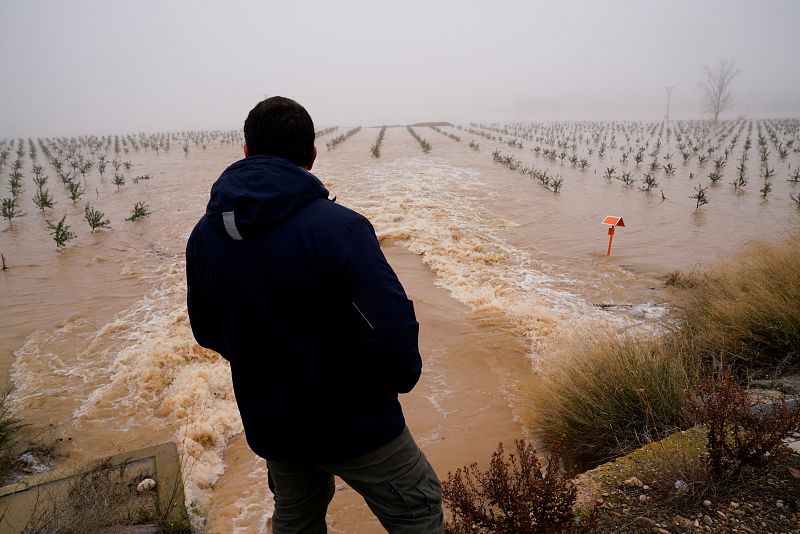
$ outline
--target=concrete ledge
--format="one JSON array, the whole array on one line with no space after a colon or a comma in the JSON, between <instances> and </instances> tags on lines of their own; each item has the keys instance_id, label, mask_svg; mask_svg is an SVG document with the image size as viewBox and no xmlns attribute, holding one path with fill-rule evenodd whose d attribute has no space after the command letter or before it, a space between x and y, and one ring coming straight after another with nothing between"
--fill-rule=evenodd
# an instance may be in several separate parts
<instances>
[{"instance_id":1,"label":"concrete ledge","mask_svg":"<svg viewBox=\"0 0 800 534\"><path fill-rule=\"evenodd\" d=\"M67 530L128 532L126 525L142 524L140 529L129 532L152 532L159 524L173 532L189 532L189 523L184 504L183 485L177 448L173 442L163 444L123 453L101 459L79 469L42 473L0 489L0 534L13 534L24 531L62 531ZM137 485L146 478L152 478L158 485L151 491L138 492Z\"/></svg>"}]
</instances>

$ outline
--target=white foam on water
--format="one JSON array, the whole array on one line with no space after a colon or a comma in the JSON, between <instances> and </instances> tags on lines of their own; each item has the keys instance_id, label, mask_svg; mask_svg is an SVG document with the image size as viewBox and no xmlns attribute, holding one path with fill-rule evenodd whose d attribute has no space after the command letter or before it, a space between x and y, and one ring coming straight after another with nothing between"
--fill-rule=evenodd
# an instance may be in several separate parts
<instances>
[{"instance_id":1,"label":"white foam on water","mask_svg":"<svg viewBox=\"0 0 800 534\"><path fill-rule=\"evenodd\" d=\"M365 166L349 182L337 182L337 193L373 222L381 239L400 239L412 251L422 256L422 261L436 273L436 283L450 292L453 297L469 306L476 312L499 310L522 331L531 343L531 356L536 360L560 328L574 328L595 323L622 326L627 323L653 319L652 314L610 313L594 305L581 295L581 289L593 284L591 280L572 276L560 268L533 257L530 251L515 248L502 237L502 230L516 224L491 212L478 195L486 184L479 171L412 158Z\"/></svg>"},{"instance_id":2,"label":"white foam on water","mask_svg":"<svg viewBox=\"0 0 800 534\"><path fill-rule=\"evenodd\" d=\"M646 321L655 321L664 318L670 309L667 303L645 303L643 304L635 305L631 307L632 312Z\"/></svg>"},{"instance_id":3,"label":"white foam on water","mask_svg":"<svg viewBox=\"0 0 800 534\"><path fill-rule=\"evenodd\" d=\"M243 487L254 487L263 488L266 493L266 499L260 491L246 493L236 502L237 514L232 520L231 530L232 534L269 534L268 524L274 510L274 497L267 485L267 466L265 460L255 457L251 468L247 476L248 480ZM253 518L257 519L253 525Z\"/></svg>"},{"instance_id":4,"label":"white foam on water","mask_svg":"<svg viewBox=\"0 0 800 534\"><path fill-rule=\"evenodd\" d=\"M225 470L223 453L230 440L243 430L232 389L228 364L218 354L201 348L193 340L186 311L183 261L166 255L160 268L153 271L132 266L127 271L152 283L156 288L124 311L100 323L73 318L55 330L35 332L17 352L12 369L17 407L50 410L93 437L100 432L109 439L136 434L154 435L154 441L176 440L182 459L187 503L195 529L202 529L213 486ZM412 158L365 166L350 181L336 178L337 194L372 220L381 238L401 239L436 274L436 283L479 315L496 316L498 312L527 336L535 364L551 340L588 323L643 324L663 316L666 307L658 304L637 305L622 313L610 313L590 303L580 292L594 282L576 276L508 243L502 232L517 224L490 210L480 196L486 197L486 179L477 171ZM265 532L273 504L264 501L262 492L253 492L236 501L237 516L232 521L232 532ZM442 402L453 393L431 367L431 392L426 398L443 419L448 416ZM253 486L266 486L266 465L256 459L251 474ZM436 428L427 439L438 438Z\"/></svg>"},{"instance_id":5,"label":"white foam on water","mask_svg":"<svg viewBox=\"0 0 800 534\"><path fill-rule=\"evenodd\" d=\"M70 323L52 332L36 332L17 353L11 374L16 388L15 402L19 408L52 404L56 410L63 402L70 411L65 414L79 434L84 427L92 437L100 432L110 440L118 439L121 434L135 430L137 435L160 436L156 440L173 439L178 443L185 485L186 500L194 527L202 528L213 485L224 471L223 452L229 441L243 429L232 388L228 363L217 354L197 345L192 335L187 315L183 264L179 262L166 265L153 277L160 280L159 287L99 328ZM75 353L54 353L58 346L76 346L75 337L85 337Z\"/></svg>"}]
</instances>

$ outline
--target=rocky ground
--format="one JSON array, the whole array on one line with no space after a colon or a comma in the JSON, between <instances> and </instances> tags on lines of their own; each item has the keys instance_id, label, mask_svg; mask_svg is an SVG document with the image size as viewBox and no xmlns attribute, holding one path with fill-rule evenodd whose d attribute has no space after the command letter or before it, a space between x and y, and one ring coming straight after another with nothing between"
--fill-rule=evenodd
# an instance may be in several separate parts
<instances>
[{"instance_id":1,"label":"rocky ground","mask_svg":"<svg viewBox=\"0 0 800 534\"><path fill-rule=\"evenodd\" d=\"M650 532L669 534L685 532L744 533L800 533L800 456L794 451L765 466L745 470L736 478L711 486L703 475L702 453L705 442L704 432L694 429L647 446L627 456L588 472L578 478L579 502L585 511L596 510L595 524L590 531L606 533L637 533Z\"/></svg>"}]
</instances>

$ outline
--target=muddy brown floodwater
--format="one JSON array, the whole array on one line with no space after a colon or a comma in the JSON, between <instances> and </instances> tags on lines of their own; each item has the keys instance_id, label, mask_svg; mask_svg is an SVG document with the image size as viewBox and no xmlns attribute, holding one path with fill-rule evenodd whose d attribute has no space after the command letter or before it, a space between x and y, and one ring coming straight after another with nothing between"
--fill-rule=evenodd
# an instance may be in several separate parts
<instances>
[{"instance_id":1,"label":"muddy brown floodwater","mask_svg":"<svg viewBox=\"0 0 800 534\"><path fill-rule=\"evenodd\" d=\"M592 167L584 172L532 152L533 142L516 149L451 127L442 130L462 137L461 143L427 128L416 128L434 147L425 155L404 128L388 128L379 160L368 155L379 130L367 127L329 152L324 143L347 128L318 140L320 155L313 171L342 203L371 218L385 252L415 304L420 324L424 370L419 386L401 399L412 431L440 476L474 460L485 464L498 443L523 436L524 391L536 370L558 351L559 339L599 326L618 329L651 328L668 310L658 277L674 269L707 266L738 250L749 238L778 239L798 226L800 215L788 196L796 189L785 177L798 162L797 152L773 164L777 174L773 194L764 202L755 188L735 194L727 182L708 189L713 202L697 214L690 196L700 179L697 164L679 165L674 176L658 175L660 190L649 194L601 176L607 165L636 171L633 163L622 164L615 155L591 156ZM208 141L206 150L193 144L185 157L177 140L169 152L133 151L118 158L133 163L120 190L94 169L86 178L87 195L74 205L64 194L54 170L40 156L57 202L47 219L66 219L79 236L57 253L43 217L32 203L31 161L25 156L22 207L26 215L2 226L0 246L10 269L0 273L0 371L14 385L14 408L20 416L58 441L59 465L75 465L102 455L170 440L180 444L188 500L196 525L205 524L206 532L265 532L272 505L266 483L266 465L247 449L231 388L229 368L220 357L195 345L186 318L183 251L189 232L204 210L210 185L227 165L240 158L240 144ZM369 533L382 531L357 495L340 483L328 517L333 532ZM556 195L526 176L492 161L493 149L564 176L563 190ZM82 217L85 202L107 213L112 228L92 234ZM612 257L606 258L605 215L623 215L627 226L616 233ZM136 201L146 201L153 214L137 223L124 221ZM465 145L473 140L482 146L476 152ZM141 174L152 178L132 183Z\"/></svg>"}]
</instances>

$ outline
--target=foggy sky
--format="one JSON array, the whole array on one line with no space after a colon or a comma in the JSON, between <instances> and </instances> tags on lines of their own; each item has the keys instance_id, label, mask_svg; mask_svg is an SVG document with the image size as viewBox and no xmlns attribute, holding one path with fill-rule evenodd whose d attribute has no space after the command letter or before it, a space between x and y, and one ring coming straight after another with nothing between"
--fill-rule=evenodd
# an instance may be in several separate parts
<instances>
[{"instance_id":1,"label":"foggy sky","mask_svg":"<svg viewBox=\"0 0 800 534\"><path fill-rule=\"evenodd\" d=\"M794 0L568 1L354 1L158 0L0 0L0 137L175 131L189 129L240 128L249 109L267 94L294 97L309 110L317 126L398 123L432 120L662 119L665 111L666 85L673 85L671 118L701 118L703 67L733 57L741 71L732 86L736 104L722 116L800 116L800 63L797 58L800 2Z\"/></svg>"}]
</instances>

